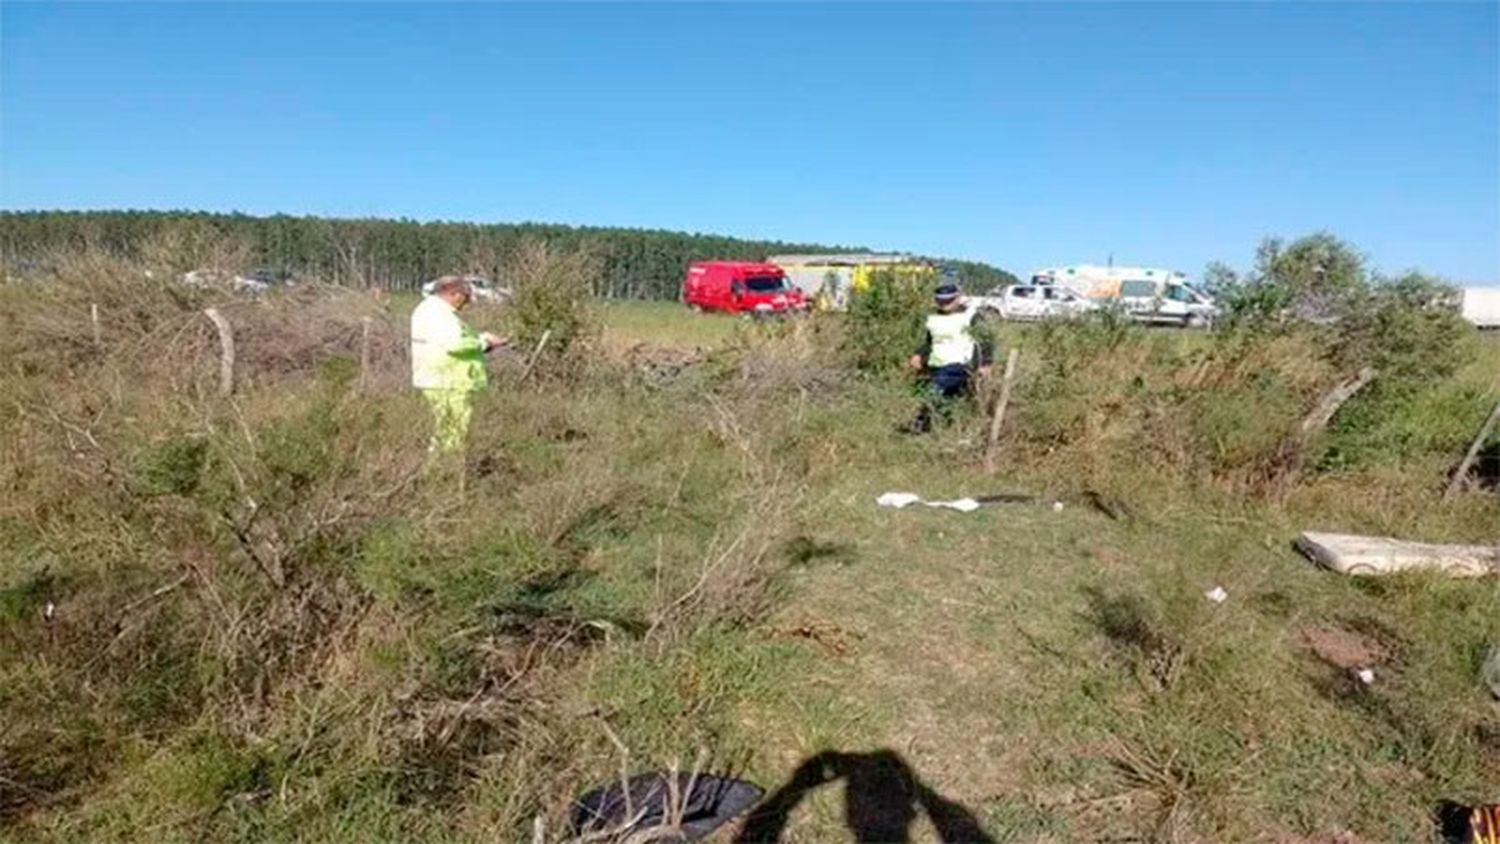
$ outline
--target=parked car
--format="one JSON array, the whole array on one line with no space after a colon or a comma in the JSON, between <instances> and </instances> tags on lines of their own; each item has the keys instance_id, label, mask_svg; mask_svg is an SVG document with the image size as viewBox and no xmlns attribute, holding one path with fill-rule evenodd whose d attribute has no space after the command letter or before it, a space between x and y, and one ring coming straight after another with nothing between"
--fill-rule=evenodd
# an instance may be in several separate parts
<instances>
[{"instance_id":1,"label":"parked car","mask_svg":"<svg viewBox=\"0 0 1500 844\"><path fill-rule=\"evenodd\" d=\"M1208 328L1219 315L1219 308L1205 295L1183 283L1138 280L1121 282L1117 299L1124 311L1137 321L1195 328Z\"/></svg>"},{"instance_id":2,"label":"parked car","mask_svg":"<svg viewBox=\"0 0 1500 844\"><path fill-rule=\"evenodd\" d=\"M1010 320L1036 320L1054 318L1072 318L1102 307L1100 303L1087 299L1068 289L1054 285L1021 284L1006 287L1000 294L971 298L972 303L982 311L988 311Z\"/></svg>"},{"instance_id":3,"label":"parked car","mask_svg":"<svg viewBox=\"0 0 1500 844\"><path fill-rule=\"evenodd\" d=\"M807 309L808 301L804 293L791 284L782 268L774 264L754 262L710 261L690 264L684 278L681 296L682 301L695 311L713 310L752 315L789 314Z\"/></svg>"}]
</instances>

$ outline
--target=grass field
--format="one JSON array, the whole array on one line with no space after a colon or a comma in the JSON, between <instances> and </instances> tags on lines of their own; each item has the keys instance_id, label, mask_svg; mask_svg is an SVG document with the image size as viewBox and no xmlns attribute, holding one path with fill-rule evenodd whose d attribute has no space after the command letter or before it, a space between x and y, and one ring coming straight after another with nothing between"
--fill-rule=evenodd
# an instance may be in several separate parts
<instances>
[{"instance_id":1,"label":"grass field","mask_svg":"<svg viewBox=\"0 0 1500 844\"><path fill-rule=\"evenodd\" d=\"M775 793L771 811L713 840L847 840L1427 842L1437 802L1500 800L1500 713L1476 678L1487 647L1500 641L1500 583L1427 577L1359 581L1315 570L1289 547L1300 529L1372 531L1425 540L1497 541L1500 505L1491 491L1437 500L1446 460L1419 442L1399 460L1314 472L1283 497L1248 493L1240 482L1190 479L1116 439L1108 416L1078 423L1093 439L1047 445L1031 434L1058 416L1061 397L1022 389L997 475L979 469L982 417L970 411L930 438L893 430L914 408L909 386L843 372L817 324L759 326L661 303L608 304L598 371L518 384L516 364L502 365L480 409L466 486L402 479L420 459L426 420L400 387L359 396L330 367L250 383L234 406L119 381L107 362L60 397L53 382L8 375L14 431L0 513L7 563L0 571L0 785L0 834L18 840L524 841L539 815L557 841L569 798L620 771L678 764L733 771ZM1500 345L1488 341L1442 395L1471 433L1500 392ZM1121 384L1154 385L1151 361L1192 352L1204 336L1145 331L1121 345ZM964 512L876 507L887 490L940 498L1026 492L1037 499ZM1023 349L1022 384L1043 384L1056 335L1007 326L1002 339ZM251 549L283 548L284 578L260 577L247 563ZM202 441L209 455L181 482L184 448ZM248 494L265 517L226 532ZM1090 494L1116 503L1113 517L1089 504ZM666 350L672 366L651 368L650 353Z\"/></svg>"}]
</instances>

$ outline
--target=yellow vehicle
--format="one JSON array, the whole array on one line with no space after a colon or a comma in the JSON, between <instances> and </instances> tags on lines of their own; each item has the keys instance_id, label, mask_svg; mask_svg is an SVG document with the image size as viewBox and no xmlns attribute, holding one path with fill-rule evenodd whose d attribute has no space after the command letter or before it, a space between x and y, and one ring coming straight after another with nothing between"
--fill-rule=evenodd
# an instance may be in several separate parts
<instances>
[{"instance_id":1,"label":"yellow vehicle","mask_svg":"<svg viewBox=\"0 0 1500 844\"><path fill-rule=\"evenodd\" d=\"M781 267L793 285L811 299L819 310L842 310L847 307L850 296L868 289L875 273L881 271L893 272L903 279L925 287L936 284L938 272L933 266L913 256L894 253L856 253L850 254L800 255L771 256L767 262Z\"/></svg>"}]
</instances>

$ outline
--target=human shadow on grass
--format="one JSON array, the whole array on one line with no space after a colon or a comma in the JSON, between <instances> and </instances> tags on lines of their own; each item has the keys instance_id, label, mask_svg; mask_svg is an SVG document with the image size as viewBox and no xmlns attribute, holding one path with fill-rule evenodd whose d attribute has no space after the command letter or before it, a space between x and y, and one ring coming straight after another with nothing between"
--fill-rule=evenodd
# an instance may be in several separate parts
<instances>
[{"instance_id":1,"label":"human shadow on grass","mask_svg":"<svg viewBox=\"0 0 1500 844\"><path fill-rule=\"evenodd\" d=\"M790 779L751 813L734 844L772 844L780 841L793 811L809 793L840 780L845 784L845 820L857 843L899 844L912 841L913 824L925 813L944 844L994 844L994 839L984 831L975 817L964 807L939 795L924 783L898 754L887 749L866 753L825 752L812 757L799 766Z\"/></svg>"}]
</instances>

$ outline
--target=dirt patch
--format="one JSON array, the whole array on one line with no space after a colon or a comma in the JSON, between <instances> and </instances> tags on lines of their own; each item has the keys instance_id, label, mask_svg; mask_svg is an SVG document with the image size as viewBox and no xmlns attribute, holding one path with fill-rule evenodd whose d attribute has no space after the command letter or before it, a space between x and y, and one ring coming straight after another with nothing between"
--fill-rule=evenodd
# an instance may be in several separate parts
<instances>
[{"instance_id":1,"label":"dirt patch","mask_svg":"<svg viewBox=\"0 0 1500 844\"><path fill-rule=\"evenodd\" d=\"M1298 628L1294 633L1294 640L1301 649L1329 665L1346 670L1351 670L1385 664L1392 656L1392 649L1389 644L1369 634L1334 625L1308 625Z\"/></svg>"},{"instance_id":2,"label":"dirt patch","mask_svg":"<svg viewBox=\"0 0 1500 844\"><path fill-rule=\"evenodd\" d=\"M655 346L645 343L638 343L624 351L621 357L626 365L634 369L648 386L660 386L673 382L690 370L704 363L708 358L708 351L701 348L684 349Z\"/></svg>"},{"instance_id":3,"label":"dirt patch","mask_svg":"<svg viewBox=\"0 0 1500 844\"><path fill-rule=\"evenodd\" d=\"M766 634L772 638L797 638L809 640L821 646L834 656L848 656L854 648L854 643L864 638L864 634L846 629L836 624L812 621L808 621L788 626L772 627Z\"/></svg>"}]
</instances>

